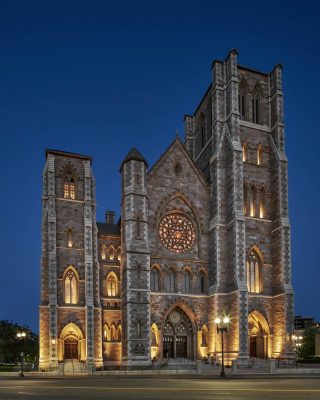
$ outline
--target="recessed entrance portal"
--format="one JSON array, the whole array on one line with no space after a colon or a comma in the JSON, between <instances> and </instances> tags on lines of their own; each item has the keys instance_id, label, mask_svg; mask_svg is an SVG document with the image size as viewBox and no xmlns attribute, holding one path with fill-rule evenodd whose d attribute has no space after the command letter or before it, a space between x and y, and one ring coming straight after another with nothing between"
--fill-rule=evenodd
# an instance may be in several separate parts
<instances>
[{"instance_id":1,"label":"recessed entrance portal","mask_svg":"<svg viewBox=\"0 0 320 400\"><path fill-rule=\"evenodd\" d=\"M259 359L268 358L269 354L268 348L269 346L269 341L270 333L269 326L266 320L262 314L258 311L254 311L248 316L249 334L249 345L250 357L261 358Z\"/></svg>"},{"instance_id":2,"label":"recessed entrance portal","mask_svg":"<svg viewBox=\"0 0 320 400\"><path fill-rule=\"evenodd\" d=\"M78 359L78 340L77 338L73 336L68 336L70 337L65 338L64 343L64 358L67 359Z\"/></svg>"},{"instance_id":3,"label":"recessed entrance portal","mask_svg":"<svg viewBox=\"0 0 320 400\"><path fill-rule=\"evenodd\" d=\"M63 329L60 336L58 351L58 357L59 361L68 360L77 360L81 361L85 360L85 349L84 344L85 344L83 336L81 331L78 326L73 323L71 323L66 326Z\"/></svg>"},{"instance_id":4,"label":"recessed entrance portal","mask_svg":"<svg viewBox=\"0 0 320 400\"><path fill-rule=\"evenodd\" d=\"M178 358L193 359L194 340L193 333L192 324L190 320L186 314L178 306L169 314L165 322L163 332L163 357L167 359L174 359Z\"/></svg>"}]
</instances>

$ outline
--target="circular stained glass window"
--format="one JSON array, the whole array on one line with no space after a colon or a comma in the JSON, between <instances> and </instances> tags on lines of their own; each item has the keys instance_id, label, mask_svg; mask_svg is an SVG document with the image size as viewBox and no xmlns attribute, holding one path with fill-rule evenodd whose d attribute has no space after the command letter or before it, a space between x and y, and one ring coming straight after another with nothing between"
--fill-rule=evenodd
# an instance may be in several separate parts
<instances>
[{"instance_id":1,"label":"circular stained glass window","mask_svg":"<svg viewBox=\"0 0 320 400\"><path fill-rule=\"evenodd\" d=\"M171 251L177 253L181 253L185 252L189 250L193 247L195 240L196 235L194 226L190 219L185 215L181 213L173 213L166 215L161 219L159 227L159 236L162 243Z\"/></svg>"}]
</instances>

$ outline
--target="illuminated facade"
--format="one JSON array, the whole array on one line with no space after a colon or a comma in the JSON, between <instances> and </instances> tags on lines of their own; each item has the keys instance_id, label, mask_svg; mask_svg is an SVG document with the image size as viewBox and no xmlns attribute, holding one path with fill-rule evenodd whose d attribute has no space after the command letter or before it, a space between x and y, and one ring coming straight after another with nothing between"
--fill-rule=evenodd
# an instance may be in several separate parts
<instances>
[{"instance_id":1,"label":"illuminated facade","mask_svg":"<svg viewBox=\"0 0 320 400\"><path fill-rule=\"evenodd\" d=\"M220 358L221 345L214 321L217 316L228 315L231 320L225 342L227 361L235 358L244 362L250 357L288 357L292 355L291 343L293 327L293 292L291 284L290 229L288 214L287 159L284 146L282 68L278 65L268 74L237 65L237 52L232 50L225 61L215 61L212 66L212 83L193 115L185 116L185 143L175 140L150 170L144 157L133 148L123 161L120 170L122 181L121 220L116 224L114 212L107 211L105 223L96 222L95 186L90 157L53 150L46 150L46 163L43 175L43 203L40 326L40 368L49 369L69 360L97 367L117 365L130 366L151 366L151 358L195 361L207 355Z\"/></svg>"}]
</instances>

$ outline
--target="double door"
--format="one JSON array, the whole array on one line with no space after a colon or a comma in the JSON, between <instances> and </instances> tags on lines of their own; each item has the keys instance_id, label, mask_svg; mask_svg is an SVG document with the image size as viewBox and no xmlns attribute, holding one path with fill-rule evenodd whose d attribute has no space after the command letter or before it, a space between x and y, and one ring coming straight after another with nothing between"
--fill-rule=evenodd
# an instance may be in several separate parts
<instances>
[{"instance_id":1,"label":"double door","mask_svg":"<svg viewBox=\"0 0 320 400\"><path fill-rule=\"evenodd\" d=\"M163 357L166 358L186 358L188 357L188 353L187 348L188 340L187 336L165 335L163 338Z\"/></svg>"}]
</instances>

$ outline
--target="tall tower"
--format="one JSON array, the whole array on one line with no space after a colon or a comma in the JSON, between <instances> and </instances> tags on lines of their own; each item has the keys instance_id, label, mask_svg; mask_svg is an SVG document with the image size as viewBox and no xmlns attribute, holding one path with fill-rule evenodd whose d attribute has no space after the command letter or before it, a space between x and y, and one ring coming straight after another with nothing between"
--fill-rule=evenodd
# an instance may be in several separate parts
<instances>
[{"instance_id":1,"label":"tall tower","mask_svg":"<svg viewBox=\"0 0 320 400\"><path fill-rule=\"evenodd\" d=\"M122 201L121 244L123 255L121 269L122 295L122 327L123 331L122 348L122 356L123 364L129 367L135 365L150 365L150 257L148 225L148 199L146 183L146 171L148 166L146 160L134 147L123 160L120 170L122 177Z\"/></svg>"},{"instance_id":2,"label":"tall tower","mask_svg":"<svg viewBox=\"0 0 320 400\"><path fill-rule=\"evenodd\" d=\"M194 114L185 117L186 147L211 185L210 214L210 286L209 301L211 305L210 326L214 331L214 318L226 312L232 319L226 345L230 358L244 359L249 356L268 357L285 357L290 355L291 337L293 326L293 292L291 284L290 237L290 227L288 213L287 159L284 147L283 99L282 86L282 68L279 64L269 74L238 65L236 50L231 50L225 61L214 61L212 67L212 83ZM219 338L215 338L211 348L219 354L220 345Z\"/></svg>"},{"instance_id":3,"label":"tall tower","mask_svg":"<svg viewBox=\"0 0 320 400\"><path fill-rule=\"evenodd\" d=\"M99 292L99 269L97 257L97 234L95 208L95 184L91 168L91 157L54 150L46 150L46 163L43 174L42 248L41 271L40 337L40 368L46 370L57 367L57 363L72 358L100 366L102 362L101 323L101 310Z\"/></svg>"}]
</instances>

